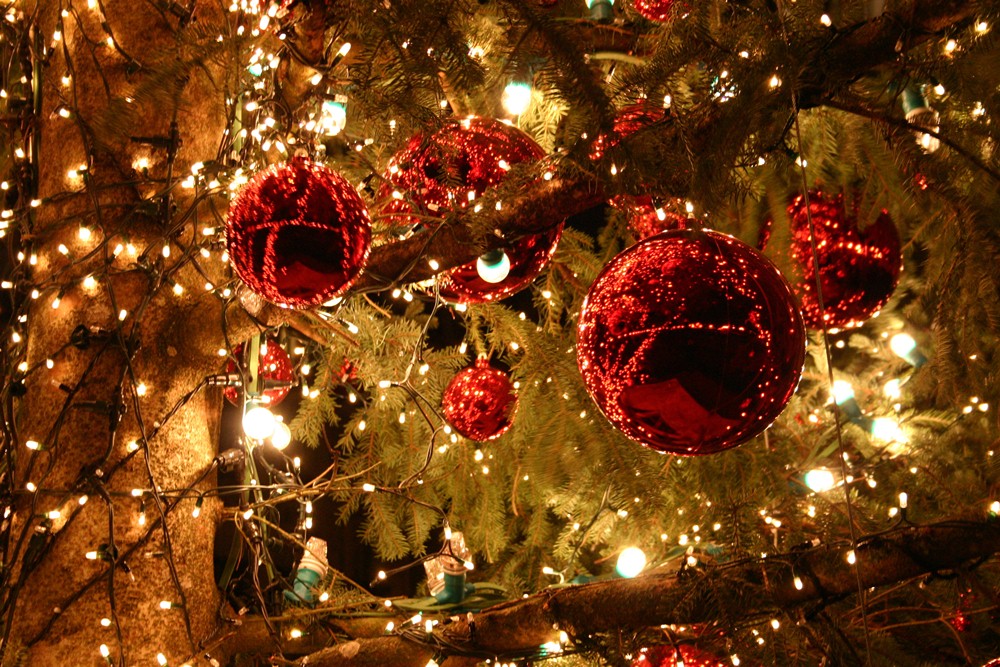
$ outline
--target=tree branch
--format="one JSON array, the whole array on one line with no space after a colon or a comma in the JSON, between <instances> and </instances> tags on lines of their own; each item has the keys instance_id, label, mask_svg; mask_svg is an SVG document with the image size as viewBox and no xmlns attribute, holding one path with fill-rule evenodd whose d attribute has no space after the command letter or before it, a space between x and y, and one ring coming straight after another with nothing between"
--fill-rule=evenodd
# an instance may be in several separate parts
<instances>
[{"instance_id":1,"label":"tree branch","mask_svg":"<svg viewBox=\"0 0 1000 667\"><path fill-rule=\"evenodd\" d=\"M423 667L434 656L495 656L531 654L546 642L557 641L559 629L574 637L625 629L635 630L667 624L685 625L787 612L807 604L830 602L855 594L859 586L867 588L902 582L931 573L955 569L970 561L991 556L1000 550L1000 522L949 521L922 527L908 526L862 540L856 550L857 565L849 566L846 558L851 546L825 546L797 552L679 572L656 571L643 576L547 590L532 596L488 608L474 617L474 626L466 620L454 621L437 631L437 641L418 642L399 635L357 640L324 649L301 659L299 665L314 667L365 667L379 665ZM802 581L801 591L792 583L797 575ZM445 666L463 664L463 660L444 662Z\"/></svg>"},{"instance_id":2,"label":"tree branch","mask_svg":"<svg viewBox=\"0 0 1000 667\"><path fill-rule=\"evenodd\" d=\"M360 291L383 289L407 282L416 282L430 278L436 273L423 258L434 258L442 271L471 261L485 250L502 246L504 240L499 236L475 238L469 228L481 225L482 216L489 216L489 227L513 237L542 230L569 216L579 214L604 200L603 185L593 177L558 175L550 180L537 180L527 183L517 206L509 206L500 212L486 206L481 213L465 212L437 230L419 233L404 240L373 249L365 272L354 288ZM803 109L821 105L853 81L930 38L934 34L972 18L976 12L976 4L949 0L912 0L897 10L840 32L801 62L808 63L798 71L798 105ZM682 144L679 126L665 123L662 136L655 137L658 145ZM708 122L697 129L696 136L685 136L686 145L697 147L710 138L716 123ZM649 136L642 132L622 140L623 149L641 151ZM791 99L776 100L772 97L765 105L785 115L792 113ZM789 51L793 53L809 52L808 45L792 45ZM747 123L746 132L752 132L752 124Z\"/></svg>"}]
</instances>

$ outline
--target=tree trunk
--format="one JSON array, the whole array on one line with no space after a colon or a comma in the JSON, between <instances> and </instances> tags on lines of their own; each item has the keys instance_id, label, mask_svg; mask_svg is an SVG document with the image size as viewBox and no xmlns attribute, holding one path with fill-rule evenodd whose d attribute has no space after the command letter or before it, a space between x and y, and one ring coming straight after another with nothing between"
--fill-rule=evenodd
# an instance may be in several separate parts
<instances>
[{"instance_id":1,"label":"tree trunk","mask_svg":"<svg viewBox=\"0 0 1000 667\"><path fill-rule=\"evenodd\" d=\"M221 303L187 261L199 214L207 227L218 223L202 211L182 224L155 194L170 175L185 175L195 161L215 156L225 125L226 52L207 59L198 53L212 45L183 43L175 37L179 18L157 12L152 4L104 2L113 48L97 7L59 16L59 3L44 3L43 42L61 31L40 74L43 82L39 153L38 216L30 242L37 261L30 278L41 295L31 303L21 334L28 333L26 394L16 419L16 497L5 564L9 567L4 612L9 623L4 659L24 652L30 666L101 664L100 645L106 645L114 664L154 664L159 652L175 665L189 659L219 626L220 599L213 574L213 543L221 506L213 499L204 503L199 521L192 518L193 498L182 501L152 493L152 489L206 491L214 486L219 404L218 391L199 391L171 417L169 411L221 365L216 351L224 346ZM201 2L191 22L222 24L216 6ZM86 350L67 345L80 325L96 332ZM177 213L189 213L193 197L175 186L172 201ZM221 280L223 264L217 252L202 263ZM169 140L174 116L179 145L171 166ZM148 179L132 166L139 157L149 160ZM238 340L242 332L235 324L228 333ZM27 448L29 439L41 444L40 452ZM81 178L66 175L85 164ZM85 554L96 551L107 557L89 560ZM82 225L92 232L87 240L78 231ZM185 288L182 296L174 293L174 282ZM114 557L101 545L115 545ZM162 610L161 599L174 604Z\"/></svg>"}]
</instances>

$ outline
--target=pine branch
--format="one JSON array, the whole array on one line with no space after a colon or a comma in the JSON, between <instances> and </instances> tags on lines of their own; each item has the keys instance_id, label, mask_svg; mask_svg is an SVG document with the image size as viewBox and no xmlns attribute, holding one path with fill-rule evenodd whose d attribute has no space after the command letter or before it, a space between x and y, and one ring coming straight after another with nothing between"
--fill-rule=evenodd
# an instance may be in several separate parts
<instances>
[{"instance_id":1,"label":"pine branch","mask_svg":"<svg viewBox=\"0 0 1000 667\"><path fill-rule=\"evenodd\" d=\"M949 521L922 527L905 527L863 540L856 549L857 565L847 566L848 546L818 548L687 571L683 573L656 571L644 576L548 590L532 596L492 607L474 616L474 625L463 619L442 627L436 643L412 640L400 635L357 640L324 649L299 660L298 665L316 667L362 667L391 664L400 667L424 667L429 659L442 655L497 656L530 654L543 644L557 639L559 629L566 631L571 637L669 624L687 625L738 617L743 619L785 612L808 604L832 602L854 594L859 584L864 588L887 585L962 566L969 561L986 558L1000 550L1000 522ZM795 576L802 578L801 591L792 584ZM465 664L461 657L444 665Z\"/></svg>"},{"instance_id":2,"label":"pine branch","mask_svg":"<svg viewBox=\"0 0 1000 667\"><path fill-rule=\"evenodd\" d=\"M561 220L595 206L604 199L604 187L596 177L576 174L525 183L523 197L515 205L496 212L488 201L480 213L466 212L437 229L373 249L366 272L355 286L360 291L383 289L402 282L416 282L430 278L439 270L445 270L471 261L484 251L502 246L505 238L544 230ZM794 84L798 93L798 107L804 109L821 105L859 77L893 60L938 32L957 25L975 16L977 4L945 0L931 2L913 0L899 9L836 34L832 40L818 49L807 44L790 44L789 52L808 54ZM714 154L708 147L714 143L713 128L734 125L719 121L732 105L718 105L714 116L682 136L680 124L665 124L662 132L652 142L648 132L640 132L621 141L623 151L637 154L670 147L691 155ZM759 117L793 114L791 96L761 95ZM477 238L469 229L486 227L498 231L495 235ZM756 125L745 118L742 126L748 134ZM423 258L436 260L440 269L434 270Z\"/></svg>"}]
</instances>

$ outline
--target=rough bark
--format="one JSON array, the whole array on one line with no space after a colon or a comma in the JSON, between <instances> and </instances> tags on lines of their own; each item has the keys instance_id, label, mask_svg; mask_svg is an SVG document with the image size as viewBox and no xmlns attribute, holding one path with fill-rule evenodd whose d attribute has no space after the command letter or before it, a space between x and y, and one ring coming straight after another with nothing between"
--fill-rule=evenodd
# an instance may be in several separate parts
<instances>
[{"instance_id":1,"label":"rough bark","mask_svg":"<svg viewBox=\"0 0 1000 667\"><path fill-rule=\"evenodd\" d=\"M153 664L160 651L175 665L190 657L216 630L220 598L215 585L212 556L219 505L206 501L200 522L191 521L192 500L176 504L148 493L152 488L185 489L204 476L194 489L201 492L215 485L211 467L215 456L220 406L217 393L201 392L159 429L172 406L221 365L215 351L224 345L221 302L201 288L206 280L187 266L172 274L194 232L192 224L176 226L157 212L135 213L151 190L139 190L133 159L148 157L150 178L166 179L167 148L134 142L130 137L169 138L174 104L180 143L173 167L173 175L188 173L193 162L215 155L226 122L220 70L174 38L178 18L158 13L151 5L112 1L103 4L118 50L107 45L97 11L87 9L62 17L62 35L42 72L44 105L40 112L39 196L44 202L30 240L39 262L31 277L42 293L28 313L27 390L16 421L16 496L5 563L12 567L5 591L4 614L9 623L4 661L22 652L28 665L100 664L99 646L106 643L116 664ZM113 333L83 349L66 346L78 325ZM43 3L42 32L48 39L57 28L59 3ZM110 542L112 532L118 553L117 564L84 556ZM113 258L100 249L104 240L108 253L118 243L132 242L138 251ZM191 20L206 23L217 20L216 10L202 4ZM46 512L62 510L48 533L40 530ZM139 91L158 76L160 93L144 97ZM68 170L87 164L85 180L67 178ZM187 288L178 298L162 275ZM133 454L125 446L132 439L149 444ZM44 450L34 453L23 444L29 439L41 442ZM81 223L93 230L90 241L77 236ZM191 203L179 194L173 201L181 212ZM139 502L145 502L146 526L139 525ZM163 243L170 242L173 260L161 257ZM61 103L72 110L69 119L55 113ZM98 280L94 288L80 282L89 274ZM133 489L147 489L142 501L129 493ZM134 393L139 382L147 386L145 397ZM24 490L29 481L40 487L36 494ZM152 269L142 269L139 257L146 257ZM99 624L102 617L115 620L109 628ZM161 599L179 606L161 610ZM64 72L72 77L69 86L60 82ZM239 322L230 334L242 336ZM138 59L137 70L124 53Z\"/></svg>"},{"instance_id":2,"label":"rough bark","mask_svg":"<svg viewBox=\"0 0 1000 667\"><path fill-rule=\"evenodd\" d=\"M861 589L902 582L928 574L953 570L973 560L990 557L1000 550L1000 521L983 522L946 522L923 527L908 527L861 541L856 550L857 563L851 567L847 562L848 546L828 546L770 557L677 572L655 571L638 577L547 590L529 597L498 605L474 615L474 626L464 619L452 622L435 631L439 636L438 646L458 648L435 651L433 641L414 641L400 635L356 640L325 649L304 657L298 664L313 667L372 667L384 665L423 667L434 657L445 666L462 664L462 655L497 656L531 653L546 642L558 641L559 629L578 637L620 630L636 630L668 624L680 625L781 615L808 604L824 604L854 595ZM797 575L803 584L800 590L792 582ZM457 659L441 660L450 653Z\"/></svg>"}]
</instances>

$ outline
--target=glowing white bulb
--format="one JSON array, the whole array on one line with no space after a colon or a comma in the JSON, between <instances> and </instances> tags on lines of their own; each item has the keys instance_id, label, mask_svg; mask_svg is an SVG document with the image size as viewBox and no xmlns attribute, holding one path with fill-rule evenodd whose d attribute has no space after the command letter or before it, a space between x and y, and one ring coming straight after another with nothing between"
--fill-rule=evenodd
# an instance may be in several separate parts
<instances>
[{"instance_id":1,"label":"glowing white bulb","mask_svg":"<svg viewBox=\"0 0 1000 667\"><path fill-rule=\"evenodd\" d=\"M841 380L834 381L832 392L833 398L837 405L841 405L846 402L854 398L854 391L852 386L848 382Z\"/></svg>"},{"instance_id":2,"label":"glowing white bulb","mask_svg":"<svg viewBox=\"0 0 1000 667\"><path fill-rule=\"evenodd\" d=\"M532 90L530 85L525 83L512 82L505 87L502 96L502 105L507 112L513 115L520 115L524 113L530 105L532 96Z\"/></svg>"},{"instance_id":3,"label":"glowing white bulb","mask_svg":"<svg viewBox=\"0 0 1000 667\"><path fill-rule=\"evenodd\" d=\"M622 551L617 560L615 569L618 574L625 578L632 578L638 575L645 567L647 563L647 559L645 553L637 547L628 547Z\"/></svg>"},{"instance_id":4,"label":"glowing white bulb","mask_svg":"<svg viewBox=\"0 0 1000 667\"><path fill-rule=\"evenodd\" d=\"M883 418L874 419L871 426L871 433L874 438L886 442L892 442L903 443L907 442L907 438L897 421L891 418Z\"/></svg>"},{"instance_id":5,"label":"glowing white bulb","mask_svg":"<svg viewBox=\"0 0 1000 667\"><path fill-rule=\"evenodd\" d=\"M290 444L292 436L289 427L282 422L276 422L274 426L274 431L271 436L271 444L280 451L285 449Z\"/></svg>"},{"instance_id":6,"label":"glowing white bulb","mask_svg":"<svg viewBox=\"0 0 1000 667\"><path fill-rule=\"evenodd\" d=\"M825 469L815 469L807 472L804 477L804 484L811 490L818 493L827 491L831 489L837 484L833 473Z\"/></svg>"},{"instance_id":7,"label":"glowing white bulb","mask_svg":"<svg viewBox=\"0 0 1000 667\"><path fill-rule=\"evenodd\" d=\"M249 408L243 416L242 423L245 434L251 438L259 440L264 440L271 436L275 431L276 427L276 420L270 410L260 405L256 405Z\"/></svg>"},{"instance_id":8,"label":"glowing white bulb","mask_svg":"<svg viewBox=\"0 0 1000 667\"><path fill-rule=\"evenodd\" d=\"M492 284L496 284L501 282L508 277L511 267L510 260L506 253L501 250L493 250L484 254L477 259L477 274L485 281Z\"/></svg>"}]
</instances>

